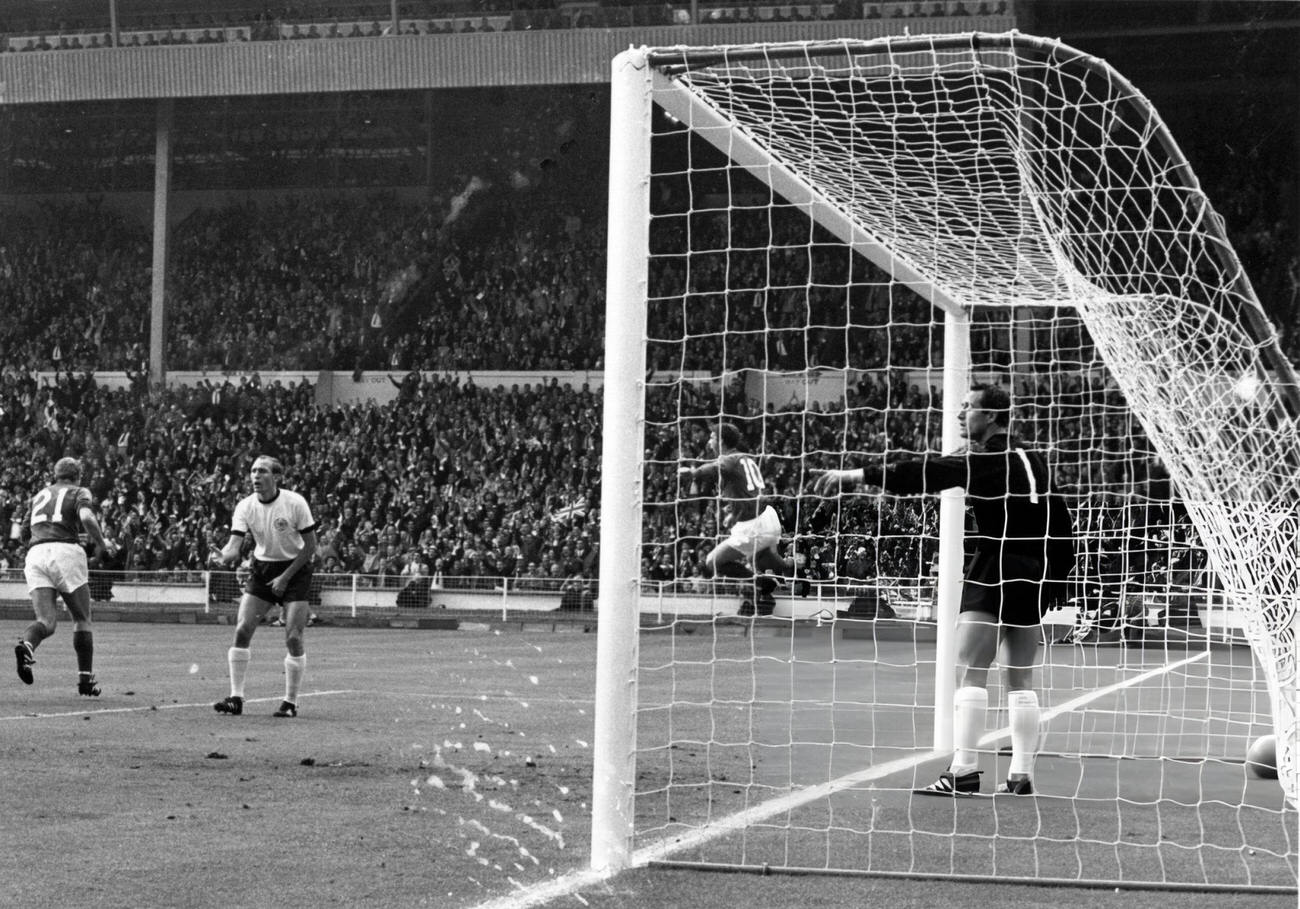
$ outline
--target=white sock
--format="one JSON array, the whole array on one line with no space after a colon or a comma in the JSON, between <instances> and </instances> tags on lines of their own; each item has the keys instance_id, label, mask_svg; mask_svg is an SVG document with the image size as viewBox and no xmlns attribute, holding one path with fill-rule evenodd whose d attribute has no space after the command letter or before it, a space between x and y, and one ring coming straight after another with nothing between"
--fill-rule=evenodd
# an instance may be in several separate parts
<instances>
[{"instance_id":1,"label":"white sock","mask_svg":"<svg viewBox=\"0 0 1300 909\"><path fill-rule=\"evenodd\" d=\"M228 652L228 661L232 696L242 698L244 697L244 686L246 673L251 654L249 648L241 648L232 646Z\"/></svg>"},{"instance_id":2,"label":"white sock","mask_svg":"<svg viewBox=\"0 0 1300 909\"><path fill-rule=\"evenodd\" d=\"M954 725L953 729L955 750L950 770L955 774L967 773L978 769L979 760L978 747L985 730L988 695L986 688L969 686L957 689L954 698Z\"/></svg>"},{"instance_id":3,"label":"white sock","mask_svg":"<svg viewBox=\"0 0 1300 909\"><path fill-rule=\"evenodd\" d=\"M1038 745L1040 710L1037 694L1032 690L1014 690L1007 693L1007 698L1012 747L1012 753L1009 774L1031 775Z\"/></svg>"},{"instance_id":4,"label":"white sock","mask_svg":"<svg viewBox=\"0 0 1300 909\"><path fill-rule=\"evenodd\" d=\"M299 656L286 655L284 659L286 692L284 700L296 705L297 698L304 673L306 660L305 655Z\"/></svg>"}]
</instances>

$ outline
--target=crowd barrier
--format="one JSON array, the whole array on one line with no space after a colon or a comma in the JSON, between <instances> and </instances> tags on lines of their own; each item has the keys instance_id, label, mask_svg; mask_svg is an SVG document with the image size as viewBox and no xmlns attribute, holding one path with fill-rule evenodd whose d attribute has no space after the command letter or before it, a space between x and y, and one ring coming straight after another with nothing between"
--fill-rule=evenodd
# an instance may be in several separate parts
<instances>
[{"instance_id":1,"label":"crowd barrier","mask_svg":"<svg viewBox=\"0 0 1300 909\"><path fill-rule=\"evenodd\" d=\"M320 618L431 620L483 616L505 620L544 616L593 617L600 611L596 583L552 578L506 577L445 577L317 573L313 580L309 607ZM1073 603L1044 616L1048 635L1057 638L1107 631L1122 634L1118 626L1158 629L1176 624L1193 625L1197 636L1240 644L1243 632L1236 610L1215 591L1171 592L1168 588L1134 589L1126 597L1126 604L1112 615L1091 612L1085 604ZM196 570L147 572L92 571L90 584L93 604L144 620L152 613L229 614L239 599L243 580L234 571ZM799 620L884 619L930 626L934 622L933 581L928 578L878 578L869 582L847 579L813 582L804 597L784 586L777 589L774 617ZM642 582L638 606L642 624L669 623L740 614L748 596L745 585L729 579L685 579ZM7 605L6 616L23 615L29 596L21 569L0 569L0 604Z\"/></svg>"}]
</instances>

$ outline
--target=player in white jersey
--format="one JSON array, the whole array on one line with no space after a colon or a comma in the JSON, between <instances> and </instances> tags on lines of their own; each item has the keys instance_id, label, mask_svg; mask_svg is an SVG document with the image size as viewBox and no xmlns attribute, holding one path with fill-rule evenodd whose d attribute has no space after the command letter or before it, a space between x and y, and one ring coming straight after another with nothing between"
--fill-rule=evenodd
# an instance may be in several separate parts
<instances>
[{"instance_id":1,"label":"player in white jersey","mask_svg":"<svg viewBox=\"0 0 1300 909\"><path fill-rule=\"evenodd\" d=\"M228 651L231 695L213 705L216 712L237 715L243 712L244 684L253 634L272 605L282 605L287 654L284 660L286 695L274 717L296 717L298 694L305 668L304 633L309 614L308 597L312 573L312 559L317 549L316 525L305 497L282 487L283 465L276 459L262 455L255 460L250 471L254 492L237 503L232 516L231 535L222 550L213 552L213 561L227 566L238 561L246 537L251 534L255 545L250 574L239 608L233 646Z\"/></svg>"}]
</instances>

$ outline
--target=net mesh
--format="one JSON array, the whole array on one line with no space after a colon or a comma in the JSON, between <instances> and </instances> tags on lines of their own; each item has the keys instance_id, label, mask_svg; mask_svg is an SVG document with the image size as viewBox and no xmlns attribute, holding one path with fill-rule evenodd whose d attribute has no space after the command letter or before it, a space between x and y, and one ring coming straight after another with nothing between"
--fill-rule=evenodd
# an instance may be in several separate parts
<instances>
[{"instance_id":1,"label":"net mesh","mask_svg":"<svg viewBox=\"0 0 1300 909\"><path fill-rule=\"evenodd\" d=\"M732 135L814 192L795 203L770 190L770 175L686 116L655 114L652 152L642 610L653 615L644 631L639 672L637 834L642 844L677 837L687 860L829 869L1172 884L1295 887L1294 796L1297 437L1289 372L1208 203L1152 108L1121 77L1062 46L1013 35L976 38L658 53L666 110L721 113ZM968 806L912 795L943 766L930 751L936 661L932 611L939 506L932 500L846 496L834 504L807 496L808 470L940 451L944 323L931 301L958 303L971 315L972 374L1013 389L1013 431L1045 453L1076 514L1078 593L1067 610L1049 617L1040 788L1031 805ZM754 593L746 584L704 580L698 564L728 526L717 491L677 480L676 465L702 456L710 429L723 419L740 426L785 523L789 550L805 556L814 582L809 597L781 597L774 619L732 618ZM1252 778L1243 762L1252 741L1276 729L1282 785ZM986 770L1005 773L1005 691L992 684ZM856 243L823 226L828 210L862 230Z\"/></svg>"}]
</instances>

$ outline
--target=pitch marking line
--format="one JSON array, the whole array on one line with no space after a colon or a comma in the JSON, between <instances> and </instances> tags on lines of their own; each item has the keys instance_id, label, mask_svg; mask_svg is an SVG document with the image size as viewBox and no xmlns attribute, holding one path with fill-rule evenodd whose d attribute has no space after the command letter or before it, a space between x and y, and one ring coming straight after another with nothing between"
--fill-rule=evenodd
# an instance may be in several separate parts
<instances>
[{"instance_id":1,"label":"pitch marking line","mask_svg":"<svg viewBox=\"0 0 1300 909\"><path fill-rule=\"evenodd\" d=\"M1131 678L1074 698L1049 710L1043 711L1042 721L1046 722L1054 718L1100 698L1156 677L1173 672L1191 664L1208 658L1211 652L1205 651L1194 656L1169 664L1158 666ZM1011 728L1006 727L993 734L998 738L1009 737ZM985 736L981 744L988 742L991 736Z\"/></svg>"},{"instance_id":2,"label":"pitch marking line","mask_svg":"<svg viewBox=\"0 0 1300 909\"><path fill-rule=\"evenodd\" d=\"M103 708L52 713L23 714L7 716L0 716L0 722L33 720L92 715L105 715L138 712L185 709L202 707L210 709L213 701L206 701L201 703L169 704L155 704L115 708ZM307 693L300 693L299 697L304 698L361 693L356 690L339 690L318 691ZM268 702L278 702L282 696L246 699L244 704L252 704Z\"/></svg>"},{"instance_id":3,"label":"pitch marking line","mask_svg":"<svg viewBox=\"0 0 1300 909\"><path fill-rule=\"evenodd\" d=\"M857 785L914 768L922 763L945 756L948 752L933 752L901 758L797 791L722 819L687 833L653 843L632 853L627 867L636 868L668 857L677 852L695 847ZM603 884L616 875L618 870L576 870L508 895L479 904L472 909L532 909L564 896L576 895L578 891ZM1186 659L1159 667L1075 698L1042 713L1042 723L1047 722L1059 715L1116 692L1206 658L1210 653L1204 652ZM985 734L980 744L988 744L1010 736L1010 726Z\"/></svg>"}]
</instances>

